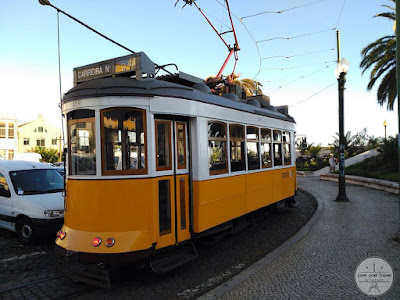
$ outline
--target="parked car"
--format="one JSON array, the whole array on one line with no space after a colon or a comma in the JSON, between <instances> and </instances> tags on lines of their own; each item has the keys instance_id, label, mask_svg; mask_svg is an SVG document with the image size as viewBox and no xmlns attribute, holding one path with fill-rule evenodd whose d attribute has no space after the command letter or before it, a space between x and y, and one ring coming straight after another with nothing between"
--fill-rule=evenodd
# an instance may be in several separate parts
<instances>
[{"instance_id":1,"label":"parked car","mask_svg":"<svg viewBox=\"0 0 400 300\"><path fill-rule=\"evenodd\" d=\"M64 202L62 194L63 188L63 177L59 174L55 168L42 163L27 161L9 161L5 160L0 162L0 227L16 232L20 240L24 245L32 242L40 235L44 233L55 232L62 227L64 216Z\"/></svg>"}]
</instances>

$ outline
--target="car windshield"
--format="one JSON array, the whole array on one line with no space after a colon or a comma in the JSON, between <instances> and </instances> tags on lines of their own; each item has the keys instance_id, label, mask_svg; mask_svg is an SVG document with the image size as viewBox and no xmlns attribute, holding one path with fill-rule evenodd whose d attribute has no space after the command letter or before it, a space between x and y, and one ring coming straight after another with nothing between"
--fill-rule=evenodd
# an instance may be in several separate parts
<instances>
[{"instance_id":1,"label":"car windshield","mask_svg":"<svg viewBox=\"0 0 400 300\"><path fill-rule=\"evenodd\" d=\"M54 169L35 169L31 170L10 171L10 177L14 187L15 192L19 195L26 195L41 194L61 192L63 191L63 177Z\"/></svg>"}]
</instances>

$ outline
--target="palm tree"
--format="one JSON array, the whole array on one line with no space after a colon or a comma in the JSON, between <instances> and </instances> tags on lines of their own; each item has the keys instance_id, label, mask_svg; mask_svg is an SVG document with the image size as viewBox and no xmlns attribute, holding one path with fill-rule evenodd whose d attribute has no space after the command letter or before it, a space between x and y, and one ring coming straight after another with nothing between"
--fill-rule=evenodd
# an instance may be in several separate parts
<instances>
[{"instance_id":1,"label":"palm tree","mask_svg":"<svg viewBox=\"0 0 400 300\"><path fill-rule=\"evenodd\" d=\"M246 96L261 95L262 93L262 88L261 90L262 85L260 82L247 78L239 79L239 75L233 74L232 74L227 77L227 83L230 84L234 84L238 85L246 92Z\"/></svg>"},{"instance_id":2,"label":"palm tree","mask_svg":"<svg viewBox=\"0 0 400 300\"><path fill-rule=\"evenodd\" d=\"M227 76L222 76L222 78L217 78L214 76L210 76L205 79L205 82L210 84L211 85L215 85L217 91L218 90L222 90L224 86L231 85L239 85L246 94L246 96L262 95L262 84L259 82L255 80L247 78L239 79L239 75L233 74L231 74Z\"/></svg>"},{"instance_id":3,"label":"palm tree","mask_svg":"<svg viewBox=\"0 0 400 300\"><path fill-rule=\"evenodd\" d=\"M377 93L377 101L382 106L387 102L387 110L393 110L395 100L397 96L396 79L396 40L395 35L388 35L390 36L385 36L366 46L362 51L362 60L360 64L363 73L369 69L372 68L370 75L370 80L366 89L370 91L373 87L378 79L382 77L382 79L379 85ZM382 6L390 9L393 11L378 14L374 17L385 17L395 22L396 18L395 13L395 8L387 5L382 5ZM390 1L395 2L395 0L391 0Z\"/></svg>"}]
</instances>

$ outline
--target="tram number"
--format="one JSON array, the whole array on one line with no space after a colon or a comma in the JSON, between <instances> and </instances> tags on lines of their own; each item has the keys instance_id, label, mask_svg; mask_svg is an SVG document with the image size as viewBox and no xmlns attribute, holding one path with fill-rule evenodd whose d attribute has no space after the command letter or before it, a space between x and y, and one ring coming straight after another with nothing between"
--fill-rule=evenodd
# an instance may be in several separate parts
<instances>
[{"instance_id":1,"label":"tram number","mask_svg":"<svg viewBox=\"0 0 400 300\"><path fill-rule=\"evenodd\" d=\"M81 101L80 100L76 100L78 101L73 102L73 107L77 107L81 105Z\"/></svg>"}]
</instances>

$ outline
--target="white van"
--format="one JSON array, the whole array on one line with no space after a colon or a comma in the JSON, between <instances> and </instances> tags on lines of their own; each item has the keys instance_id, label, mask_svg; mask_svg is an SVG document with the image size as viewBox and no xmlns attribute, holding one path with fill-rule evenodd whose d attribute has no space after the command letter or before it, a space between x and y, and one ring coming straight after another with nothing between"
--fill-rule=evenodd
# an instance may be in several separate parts
<instances>
[{"instance_id":1,"label":"white van","mask_svg":"<svg viewBox=\"0 0 400 300\"><path fill-rule=\"evenodd\" d=\"M56 169L46 164L28 161L12 161L6 160L0 162L0 228L4 228L16 232L21 242L25 244L29 243L35 240L39 234L53 231L54 233L62 227L64 216L64 202L62 194L63 188L63 177L58 173Z\"/></svg>"}]
</instances>

